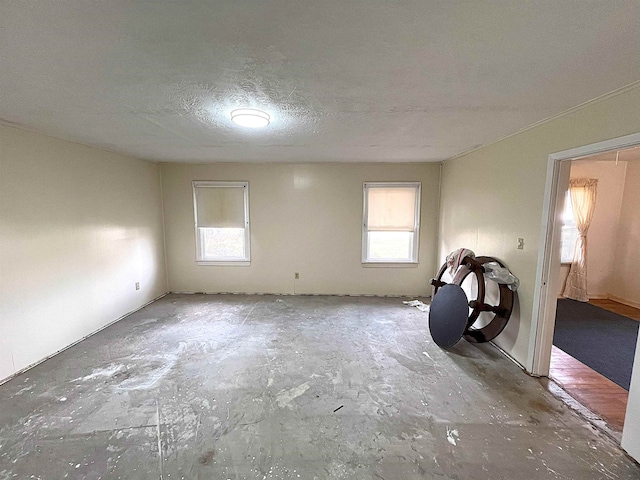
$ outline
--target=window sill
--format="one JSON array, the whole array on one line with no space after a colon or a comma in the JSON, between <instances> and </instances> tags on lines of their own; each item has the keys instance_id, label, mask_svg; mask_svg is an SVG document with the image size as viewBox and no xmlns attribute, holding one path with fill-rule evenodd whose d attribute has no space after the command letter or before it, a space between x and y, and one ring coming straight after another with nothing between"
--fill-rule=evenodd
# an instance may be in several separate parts
<instances>
[{"instance_id":1,"label":"window sill","mask_svg":"<svg viewBox=\"0 0 640 480\"><path fill-rule=\"evenodd\" d=\"M420 264L417 262L362 262L361 264L363 268L375 268L379 267L386 268L417 268Z\"/></svg>"},{"instance_id":2,"label":"window sill","mask_svg":"<svg viewBox=\"0 0 640 480\"><path fill-rule=\"evenodd\" d=\"M229 266L246 267L250 266L250 261L196 261L196 264L200 266Z\"/></svg>"}]
</instances>

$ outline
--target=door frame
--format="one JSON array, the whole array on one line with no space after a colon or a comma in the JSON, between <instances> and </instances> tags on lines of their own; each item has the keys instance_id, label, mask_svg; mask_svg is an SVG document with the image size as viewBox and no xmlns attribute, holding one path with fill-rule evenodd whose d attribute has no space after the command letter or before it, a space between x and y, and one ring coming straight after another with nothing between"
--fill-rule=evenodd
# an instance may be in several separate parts
<instances>
[{"instance_id":1,"label":"door frame","mask_svg":"<svg viewBox=\"0 0 640 480\"><path fill-rule=\"evenodd\" d=\"M559 286L560 256L561 218L564 201L564 195L569 183L571 161L584 157L615 150L619 150L640 145L640 132L554 153L548 156L547 174L543 207L540 245L536 272L532 319L532 331L526 368L533 376L548 376L555 323L557 293Z\"/></svg>"}]
</instances>

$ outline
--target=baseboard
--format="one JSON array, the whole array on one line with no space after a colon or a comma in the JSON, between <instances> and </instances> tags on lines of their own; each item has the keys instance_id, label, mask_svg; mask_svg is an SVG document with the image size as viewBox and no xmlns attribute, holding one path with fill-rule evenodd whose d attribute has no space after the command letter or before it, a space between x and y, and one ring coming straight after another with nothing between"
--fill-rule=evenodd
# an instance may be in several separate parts
<instances>
[{"instance_id":1,"label":"baseboard","mask_svg":"<svg viewBox=\"0 0 640 480\"><path fill-rule=\"evenodd\" d=\"M588 296L589 300L595 299L593 300L605 300L609 299L609 295L607 294L594 294L588 293ZM558 294L557 298L560 299L566 299L569 297L565 297L562 292Z\"/></svg>"},{"instance_id":2,"label":"baseboard","mask_svg":"<svg viewBox=\"0 0 640 480\"><path fill-rule=\"evenodd\" d=\"M605 295L597 294L598 295L591 294L586 295L588 296L589 300L605 300L609 299L609 295ZM569 297L565 297L561 292L559 295L558 293L557 299L569 299Z\"/></svg>"},{"instance_id":3,"label":"baseboard","mask_svg":"<svg viewBox=\"0 0 640 480\"><path fill-rule=\"evenodd\" d=\"M149 305L154 302L162 298L168 294L168 291L135 309L110 322L91 333L40 360L29 365L17 371L11 375L3 379L0 379L0 385L1 385L24 373L51 358L76 345L86 339L96 334L114 324Z\"/></svg>"},{"instance_id":4,"label":"baseboard","mask_svg":"<svg viewBox=\"0 0 640 480\"><path fill-rule=\"evenodd\" d=\"M640 303L625 299L621 297L619 297L615 295L610 294L606 297L609 299L625 305L640 309Z\"/></svg>"},{"instance_id":5,"label":"baseboard","mask_svg":"<svg viewBox=\"0 0 640 480\"><path fill-rule=\"evenodd\" d=\"M535 376L530 373L523 364L522 364L511 355L493 341L488 342L495 348L503 354L503 355L526 373L531 376Z\"/></svg>"},{"instance_id":6,"label":"baseboard","mask_svg":"<svg viewBox=\"0 0 640 480\"><path fill-rule=\"evenodd\" d=\"M386 298L431 298L430 294L421 295L399 294L348 294L326 293L275 293L253 292L205 292L183 291L171 291L170 294L195 295L195 294L202 295L252 295L269 296L267 295L276 296L326 296L349 297L363 297Z\"/></svg>"},{"instance_id":7,"label":"baseboard","mask_svg":"<svg viewBox=\"0 0 640 480\"><path fill-rule=\"evenodd\" d=\"M595 295L589 294L588 296L590 300L610 300L632 307L640 309L640 303L625 299L612 294L608 294L602 295L601 294ZM561 295L560 293L556 298L561 299L567 298Z\"/></svg>"}]
</instances>

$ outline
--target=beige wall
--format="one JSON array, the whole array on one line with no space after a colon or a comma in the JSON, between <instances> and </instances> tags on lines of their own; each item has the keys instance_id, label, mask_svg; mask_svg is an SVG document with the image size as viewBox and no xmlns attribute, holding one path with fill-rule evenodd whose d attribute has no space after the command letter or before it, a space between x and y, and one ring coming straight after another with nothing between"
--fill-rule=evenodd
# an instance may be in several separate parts
<instances>
[{"instance_id":1,"label":"beige wall","mask_svg":"<svg viewBox=\"0 0 640 480\"><path fill-rule=\"evenodd\" d=\"M640 159L628 162L622 205L615 249L615 257L613 264L610 293L613 297L640 308Z\"/></svg>"},{"instance_id":2,"label":"beige wall","mask_svg":"<svg viewBox=\"0 0 640 480\"><path fill-rule=\"evenodd\" d=\"M163 191L169 285L170 291L205 292L313 293L334 294L391 294L428 295L428 280L434 271L439 175L439 164L231 164L221 163L209 165L166 164L162 166ZM362 215L362 185L364 181L422 181L422 192L419 264L418 268L366 268L361 265ZM251 267L199 266L195 264L194 222L191 184L193 180L250 181ZM294 280L294 272L300 272L300 280Z\"/></svg>"},{"instance_id":3,"label":"beige wall","mask_svg":"<svg viewBox=\"0 0 640 480\"><path fill-rule=\"evenodd\" d=\"M162 232L160 166L18 129L0 126L0 380L5 378L67 346L166 292L166 278ZM140 282L141 290L135 291L135 282Z\"/></svg>"},{"instance_id":4,"label":"beige wall","mask_svg":"<svg viewBox=\"0 0 640 480\"><path fill-rule=\"evenodd\" d=\"M476 253L495 256L503 260L522 281L517 296L517 307L505 331L496 339L496 343L519 362L531 368L532 358L529 347L532 334L532 318L538 257L542 251L542 215L549 154L640 132L640 84L634 87L595 101L579 109L459 158L444 163L442 175L441 222L439 249L440 261L450 251L463 246L473 249ZM640 391L633 386L628 399L627 420L623 433L623 447L638 459L640 440L640 431L633 422L640 414ZM525 237L525 250L516 250L516 237ZM633 372L633 380L637 387L638 371ZM640 364L636 355L635 367Z\"/></svg>"},{"instance_id":5,"label":"beige wall","mask_svg":"<svg viewBox=\"0 0 640 480\"><path fill-rule=\"evenodd\" d=\"M529 351L535 282L538 256L541 251L542 212L549 154L633 133L640 132L640 86L594 102L568 114L535 127L459 158L443 163L439 255L441 262L448 252L460 247L467 247L479 254L496 256L504 261L521 280L517 301L519 306L504 332L496 339L496 343L523 365L530 363ZM525 237L525 250L516 250L516 237Z\"/></svg>"},{"instance_id":6,"label":"beige wall","mask_svg":"<svg viewBox=\"0 0 640 480\"><path fill-rule=\"evenodd\" d=\"M607 298L612 291L613 268L622 202L627 166L627 162L588 160L576 160L571 163L571 178L593 178L598 180L596 204L592 220L587 236L587 293L590 298ZM561 291L564 286L569 268L561 268Z\"/></svg>"},{"instance_id":7,"label":"beige wall","mask_svg":"<svg viewBox=\"0 0 640 480\"><path fill-rule=\"evenodd\" d=\"M640 351L640 335L638 335L636 347L636 353L630 386L625 419L625 426L629 426L623 430L621 445L636 461L640 461L640 431L637 427L640 423L640 355L636 354Z\"/></svg>"}]
</instances>

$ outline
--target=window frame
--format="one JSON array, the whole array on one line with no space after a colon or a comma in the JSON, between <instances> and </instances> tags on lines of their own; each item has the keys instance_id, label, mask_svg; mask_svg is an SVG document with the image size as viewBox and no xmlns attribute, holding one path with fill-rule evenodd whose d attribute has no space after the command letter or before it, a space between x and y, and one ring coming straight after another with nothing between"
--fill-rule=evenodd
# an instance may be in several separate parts
<instances>
[{"instance_id":1,"label":"window frame","mask_svg":"<svg viewBox=\"0 0 640 480\"><path fill-rule=\"evenodd\" d=\"M419 236L421 212L420 213L421 195L421 182L363 182L363 206L362 229L362 251L361 262L364 267L379 266L416 267L419 263ZM413 239L411 243L411 258L406 260L400 259L372 259L368 258L368 235L369 231L367 224L369 207L368 202L368 188L406 188L408 187L415 188L415 207L414 216Z\"/></svg>"},{"instance_id":2,"label":"window frame","mask_svg":"<svg viewBox=\"0 0 640 480\"><path fill-rule=\"evenodd\" d=\"M195 260L197 265L230 266L250 266L251 257L250 238L249 196L249 181L192 181L192 191L194 219L195 249ZM203 231L199 231L198 222L198 212L196 192L198 188L243 188L244 192L244 257L221 257L212 259L204 257L204 252Z\"/></svg>"}]
</instances>

